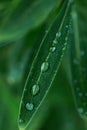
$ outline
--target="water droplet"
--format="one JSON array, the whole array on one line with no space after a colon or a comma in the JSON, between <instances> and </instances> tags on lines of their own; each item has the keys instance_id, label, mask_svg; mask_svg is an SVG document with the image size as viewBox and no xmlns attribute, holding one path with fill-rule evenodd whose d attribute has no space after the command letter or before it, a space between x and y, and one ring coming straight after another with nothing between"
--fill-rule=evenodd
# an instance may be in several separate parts
<instances>
[{"instance_id":1,"label":"water droplet","mask_svg":"<svg viewBox=\"0 0 87 130\"><path fill-rule=\"evenodd\" d=\"M70 0L71 5L73 2L73 0Z\"/></svg>"},{"instance_id":2,"label":"water droplet","mask_svg":"<svg viewBox=\"0 0 87 130\"><path fill-rule=\"evenodd\" d=\"M64 48L61 50L65 51L66 49L66 47L62 47Z\"/></svg>"},{"instance_id":3,"label":"water droplet","mask_svg":"<svg viewBox=\"0 0 87 130\"><path fill-rule=\"evenodd\" d=\"M66 25L66 28L68 28L68 25Z\"/></svg>"},{"instance_id":4,"label":"water droplet","mask_svg":"<svg viewBox=\"0 0 87 130\"><path fill-rule=\"evenodd\" d=\"M73 10L72 17L73 19L77 19L77 13L74 11Z\"/></svg>"},{"instance_id":5,"label":"water droplet","mask_svg":"<svg viewBox=\"0 0 87 130\"><path fill-rule=\"evenodd\" d=\"M40 87L39 89L39 85L33 85L32 90L32 95L36 95L39 91Z\"/></svg>"},{"instance_id":6,"label":"water droplet","mask_svg":"<svg viewBox=\"0 0 87 130\"><path fill-rule=\"evenodd\" d=\"M56 32L56 37L61 37L61 32L57 33Z\"/></svg>"},{"instance_id":7,"label":"water droplet","mask_svg":"<svg viewBox=\"0 0 87 130\"><path fill-rule=\"evenodd\" d=\"M54 40L53 43L56 44L59 42L56 40Z\"/></svg>"},{"instance_id":8,"label":"water droplet","mask_svg":"<svg viewBox=\"0 0 87 130\"><path fill-rule=\"evenodd\" d=\"M84 56L85 54L84 50L83 52L82 50L80 53L81 56Z\"/></svg>"},{"instance_id":9,"label":"water droplet","mask_svg":"<svg viewBox=\"0 0 87 130\"><path fill-rule=\"evenodd\" d=\"M67 38L66 36L65 41L68 41L68 37Z\"/></svg>"},{"instance_id":10,"label":"water droplet","mask_svg":"<svg viewBox=\"0 0 87 130\"><path fill-rule=\"evenodd\" d=\"M80 114L82 114L84 112L83 108L79 108L77 109Z\"/></svg>"},{"instance_id":11,"label":"water droplet","mask_svg":"<svg viewBox=\"0 0 87 130\"><path fill-rule=\"evenodd\" d=\"M73 63L77 65L79 64L79 61L76 59L75 60L74 58Z\"/></svg>"},{"instance_id":12,"label":"water droplet","mask_svg":"<svg viewBox=\"0 0 87 130\"><path fill-rule=\"evenodd\" d=\"M26 87L25 89L24 87L24 91L27 91Z\"/></svg>"},{"instance_id":13,"label":"water droplet","mask_svg":"<svg viewBox=\"0 0 87 130\"><path fill-rule=\"evenodd\" d=\"M44 31L47 33L48 33L48 30Z\"/></svg>"},{"instance_id":14,"label":"water droplet","mask_svg":"<svg viewBox=\"0 0 87 130\"><path fill-rule=\"evenodd\" d=\"M51 47L50 50L52 52L54 52L56 49L56 47Z\"/></svg>"},{"instance_id":15,"label":"water droplet","mask_svg":"<svg viewBox=\"0 0 87 130\"><path fill-rule=\"evenodd\" d=\"M78 94L81 98L83 95L80 91Z\"/></svg>"},{"instance_id":16,"label":"water droplet","mask_svg":"<svg viewBox=\"0 0 87 130\"><path fill-rule=\"evenodd\" d=\"M26 109L30 111L32 111L34 107L35 106L31 103L27 103L26 105Z\"/></svg>"},{"instance_id":17,"label":"water droplet","mask_svg":"<svg viewBox=\"0 0 87 130\"><path fill-rule=\"evenodd\" d=\"M23 121L20 117L19 122L20 123L24 122Z\"/></svg>"},{"instance_id":18,"label":"water droplet","mask_svg":"<svg viewBox=\"0 0 87 130\"><path fill-rule=\"evenodd\" d=\"M67 42L65 42L64 45L65 45L62 50L65 51L66 49Z\"/></svg>"},{"instance_id":19,"label":"water droplet","mask_svg":"<svg viewBox=\"0 0 87 130\"><path fill-rule=\"evenodd\" d=\"M48 62L43 62L41 66L41 71L43 72L47 71L49 66Z\"/></svg>"}]
</instances>

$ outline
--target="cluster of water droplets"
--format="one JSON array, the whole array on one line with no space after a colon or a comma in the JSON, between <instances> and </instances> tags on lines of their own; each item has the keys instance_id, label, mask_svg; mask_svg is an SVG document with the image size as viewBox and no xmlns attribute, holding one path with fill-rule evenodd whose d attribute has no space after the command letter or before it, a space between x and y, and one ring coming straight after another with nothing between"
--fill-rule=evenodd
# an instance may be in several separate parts
<instances>
[{"instance_id":1,"label":"cluster of water droplets","mask_svg":"<svg viewBox=\"0 0 87 130\"><path fill-rule=\"evenodd\" d=\"M31 90L31 94L34 96L38 94L40 89L39 85L37 84L36 84L32 86ZM27 102L26 104L26 108L28 111L32 111L34 108L34 104L30 102Z\"/></svg>"},{"instance_id":2,"label":"cluster of water droplets","mask_svg":"<svg viewBox=\"0 0 87 130\"><path fill-rule=\"evenodd\" d=\"M80 115L84 118L84 116L87 120L87 112L84 108L84 106L80 106L82 107L78 107L77 110Z\"/></svg>"},{"instance_id":3,"label":"cluster of water droplets","mask_svg":"<svg viewBox=\"0 0 87 130\"><path fill-rule=\"evenodd\" d=\"M51 47L50 48L50 53L54 53L56 50L56 45L58 44L58 40L61 36L62 35L61 32L57 32L59 33L56 33L56 36L54 40L53 39L53 43ZM40 90L40 86L38 84L34 84L31 89L31 92L32 96L36 96L38 94ZM44 61L41 65L41 69L40 67L41 70L41 73L45 73L49 68L49 63L46 61L48 60ZM26 106L26 110L31 111L34 109L34 104L31 102L27 102L25 106ZM64 45L68 44L67 43L68 37L66 37L65 40L65 44ZM22 123L24 121L21 119L19 119L19 123ZM68 28L68 25L66 25L66 28ZM45 32L48 33L48 30ZM62 49L65 50L65 47ZM26 88L23 90L26 91Z\"/></svg>"},{"instance_id":4,"label":"cluster of water droplets","mask_svg":"<svg viewBox=\"0 0 87 130\"><path fill-rule=\"evenodd\" d=\"M34 97L35 96L39 93L40 89L40 86L38 84L34 84L31 89L31 93ZM50 51L53 52L55 52L56 48L54 45L55 45L56 44L58 43L57 38L61 37L61 32L57 33L56 32L56 37L54 41L53 40L53 44L54 44L51 48L50 46ZM46 61L41 64L41 68L39 69L41 69L41 73L43 73L47 71L49 67L49 63ZM32 111L34 108L34 107L33 103L28 102L27 104L26 102L26 108L28 111ZM25 90L26 92L26 89Z\"/></svg>"}]
</instances>

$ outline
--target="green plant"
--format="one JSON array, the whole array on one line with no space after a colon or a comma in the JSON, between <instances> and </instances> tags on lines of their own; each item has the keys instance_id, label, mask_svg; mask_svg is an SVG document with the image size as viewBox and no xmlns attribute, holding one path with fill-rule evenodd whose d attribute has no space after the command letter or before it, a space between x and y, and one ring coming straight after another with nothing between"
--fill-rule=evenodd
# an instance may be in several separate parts
<instances>
[{"instance_id":1,"label":"green plant","mask_svg":"<svg viewBox=\"0 0 87 130\"><path fill-rule=\"evenodd\" d=\"M28 129L32 130L37 129L48 129L73 130L86 129L87 127L85 124L87 117L87 90L86 86L87 82L86 65L86 54L87 46L86 42L87 40L86 35L87 31L86 28L86 24L87 20L85 11L87 2L86 1L58 0L39 0L35 1L35 0L30 1L26 0L9 0L5 1L0 1L0 85L1 99L0 97L1 106L0 113L2 114L0 118L0 129L7 129L3 124L4 117L6 120L6 125L10 124L8 130L18 129L17 124L17 117L18 119L18 125L20 130ZM48 118L47 125L43 125ZM78 116L78 112L83 119L83 120ZM23 92L22 99L21 96L22 91ZM7 111L5 116L4 113L5 111ZM19 101L20 103L20 110L19 107ZM75 105L73 104L75 100ZM55 121L57 122L55 125ZM54 114L50 113L53 112Z\"/></svg>"}]
</instances>

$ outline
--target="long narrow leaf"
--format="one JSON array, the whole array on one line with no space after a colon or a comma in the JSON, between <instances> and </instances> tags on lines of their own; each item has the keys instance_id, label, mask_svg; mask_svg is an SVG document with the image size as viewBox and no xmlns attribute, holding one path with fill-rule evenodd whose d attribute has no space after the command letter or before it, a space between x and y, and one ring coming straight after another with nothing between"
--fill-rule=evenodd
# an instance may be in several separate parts
<instances>
[{"instance_id":1,"label":"long narrow leaf","mask_svg":"<svg viewBox=\"0 0 87 130\"><path fill-rule=\"evenodd\" d=\"M72 76L73 89L75 100L75 101L78 113L80 114L82 118L87 120L87 72L86 74L87 68L87 56L86 58L87 50L87 43L85 42L81 42L83 41L83 37L85 36L81 35L82 36L84 36L80 38L79 36L78 21L77 13L74 11L73 10L72 16L73 16L74 32L74 36L75 42L73 42L71 49L71 60ZM79 40L82 39L82 41Z\"/></svg>"},{"instance_id":2,"label":"long narrow leaf","mask_svg":"<svg viewBox=\"0 0 87 130\"><path fill-rule=\"evenodd\" d=\"M70 27L71 15L71 4L67 0L62 3L62 7L60 10L58 15L53 23L46 34L43 39L36 55L33 62L27 79L23 93L20 105L19 120L19 126L20 130L24 130L30 122L32 118L35 114L36 112L43 100L52 84L62 60L65 51L67 46L68 36Z\"/></svg>"}]
</instances>

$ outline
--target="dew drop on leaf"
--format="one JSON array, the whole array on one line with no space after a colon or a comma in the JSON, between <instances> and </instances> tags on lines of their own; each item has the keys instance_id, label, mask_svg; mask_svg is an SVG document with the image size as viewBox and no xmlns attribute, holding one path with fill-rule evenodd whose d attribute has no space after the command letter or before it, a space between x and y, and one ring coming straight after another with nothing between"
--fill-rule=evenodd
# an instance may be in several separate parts
<instances>
[{"instance_id":1,"label":"dew drop on leaf","mask_svg":"<svg viewBox=\"0 0 87 130\"><path fill-rule=\"evenodd\" d=\"M40 88L39 85L33 85L32 90L32 94L33 96L37 94L38 93Z\"/></svg>"},{"instance_id":2,"label":"dew drop on leaf","mask_svg":"<svg viewBox=\"0 0 87 130\"><path fill-rule=\"evenodd\" d=\"M48 33L48 30L44 31L47 33Z\"/></svg>"},{"instance_id":3,"label":"dew drop on leaf","mask_svg":"<svg viewBox=\"0 0 87 130\"><path fill-rule=\"evenodd\" d=\"M66 50L66 46L64 46L62 50L65 51ZM68 42L63 43L66 45L67 43Z\"/></svg>"},{"instance_id":4,"label":"dew drop on leaf","mask_svg":"<svg viewBox=\"0 0 87 130\"><path fill-rule=\"evenodd\" d=\"M24 122L23 121L20 117L19 122L20 123Z\"/></svg>"},{"instance_id":5,"label":"dew drop on leaf","mask_svg":"<svg viewBox=\"0 0 87 130\"><path fill-rule=\"evenodd\" d=\"M57 47L51 47L50 50L51 52L55 52L56 48Z\"/></svg>"},{"instance_id":6,"label":"dew drop on leaf","mask_svg":"<svg viewBox=\"0 0 87 130\"><path fill-rule=\"evenodd\" d=\"M25 89L24 87L24 91L27 91L26 87Z\"/></svg>"},{"instance_id":7,"label":"dew drop on leaf","mask_svg":"<svg viewBox=\"0 0 87 130\"><path fill-rule=\"evenodd\" d=\"M80 92L78 93L79 97L82 97L84 95Z\"/></svg>"},{"instance_id":8,"label":"dew drop on leaf","mask_svg":"<svg viewBox=\"0 0 87 130\"><path fill-rule=\"evenodd\" d=\"M82 114L84 112L83 107L82 109L81 107L77 109L80 114Z\"/></svg>"},{"instance_id":9,"label":"dew drop on leaf","mask_svg":"<svg viewBox=\"0 0 87 130\"><path fill-rule=\"evenodd\" d=\"M43 72L47 71L49 66L48 62L43 62L41 66L41 71Z\"/></svg>"},{"instance_id":10,"label":"dew drop on leaf","mask_svg":"<svg viewBox=\"0 0 87 130\"><path fill-rule=\"evenodd\" d=\"M70 3L73 3L73 0L70 0Z\"/></svg>"},{"instance_id":11,"label":"dew drop on leaf","mask_svg":"<svg viewBox=\"0 0 87 130\"><path fill-rule=\"evenodd\" d=\"M83 52L82 50L80 53L81 56L84 56L85 54L84 50Z\"/></svg>"},{"instance_id":12,"label":"dew drop on leaf","mask_svg":"<svg viewBox=\"0 0 87 130\"><path fill-rule=\"evenodd\" d=\"M26 105L26 109L30 111L32 111L34 107L35 106L31 103L27 103Z\"/></svg>"},{"instance_id":13,"label":"dew drop on leaf","mask_svg":"<svg viewBox=\"0 0 87 130\"><path fill-rule=\"evenodd\" d=\"M59 42L56 40L54 40L53 43L56 44Z\"/></svg>"},{"instance_id":14,"label":"dew drop on leaf","mask_svg":"<svg viewBox=\"0 0 87 130\"><path fill-rule=\"evenodd\" d=\"M79 64L79 61L76 59L75 60L74 58L73 63L77 65Z\"/></svg>"},{"instance_id":15,"label":"dew drop on leaf","mask_svg":"<svg viewBox=\"0 0 87 130\"><path fill-rule=\"evenodd\" d=\"M68 28L68 25L66 25L66 28Z\"/></svg>"},{"instance_id":16,"label":"dew drop on leaf","mask_svg":"<svg viewBox=\"0 0 87 130\"><path fill-rule=\"evenodd\" d=\"M61 32L57 33L56 32L56 37L59 37L57 38L61 37Z\"/></svg>"}]
</instances>

